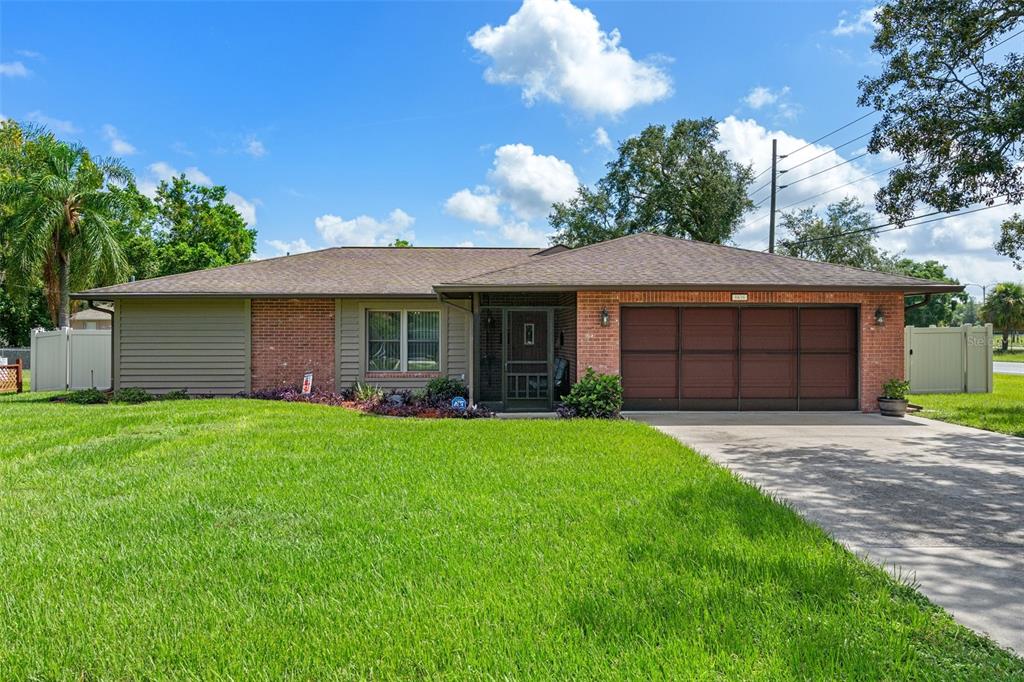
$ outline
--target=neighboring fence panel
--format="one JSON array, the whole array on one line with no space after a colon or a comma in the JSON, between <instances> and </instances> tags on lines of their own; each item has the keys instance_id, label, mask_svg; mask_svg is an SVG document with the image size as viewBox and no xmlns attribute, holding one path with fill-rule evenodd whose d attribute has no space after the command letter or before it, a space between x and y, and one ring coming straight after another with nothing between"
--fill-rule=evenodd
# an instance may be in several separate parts
<instances>
[{"instance_id":1,"label":"neighboring fence panel","mask_svg":"<svg viewBox=\"0 0 1024 682\"><path fill-rule=\"evenodd\" d=\"M30 348L16 347L8 347L6 348L0 348L0 358L6 358L8 362L13 365L20 358L22 362L22 366L24 370L31 370L31 365L30 361L31 357L31 352Z\"/></svg>"},{"instance_id":2,"label":"neighboring fence panel","mask_svg":"<svg viewBox=\"0 0 1024 682\"><path fill-rule=\"evenodd\" d=\"M992 391L992 324L982 326L915 328L905 327L905 366L912 393L983 393Z\"/></svg>"},{"instance_id":3,"label":"neighboring fence panel","mask_svg":"<svg viewBox=\"0 0 1024 682\"><path fill-rule=\"evenodd\" d=\"M53 391L71 389L75 390L92 387L105 390L110 388L111 368L111 330L81 330L63 329L51 331L33 331L31 348L32 364L31 381L33 391Z\"/></svg>"}]
</instances>

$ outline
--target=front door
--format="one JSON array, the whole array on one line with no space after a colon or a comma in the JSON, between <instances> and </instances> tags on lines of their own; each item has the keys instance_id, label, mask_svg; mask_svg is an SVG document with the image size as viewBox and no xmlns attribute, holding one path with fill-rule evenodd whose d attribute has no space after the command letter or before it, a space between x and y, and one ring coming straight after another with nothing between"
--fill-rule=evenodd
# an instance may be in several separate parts
<instances>
[{"instance_id":1,"label":"front door","mask_svg":"<svg viewBox=\"0 0 1024 682\"><path fill-rule=\"evenodd\" d=\"M505 401L508 409L549 409L551 404L551 359L552 351L550 331L550 310L507 310L506 315L506 342Z\"/></svg>"}]
</instances>

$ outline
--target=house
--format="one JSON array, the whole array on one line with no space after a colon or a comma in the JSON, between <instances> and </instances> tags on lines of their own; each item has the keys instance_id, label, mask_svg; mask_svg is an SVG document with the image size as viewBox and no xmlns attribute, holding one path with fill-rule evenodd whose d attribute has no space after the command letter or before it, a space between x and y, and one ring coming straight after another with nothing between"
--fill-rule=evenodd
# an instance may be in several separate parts
<instances>
[{"instance_id":1,"label":"house","mask_svg":"<svg viewBox=\"0 0 1024 682\"><path fill-rule=\"evenodd\" d=\"M112 328L112 311L106 306L97 306L105 308L107 312L90 308L85 308L72 314L70 320L72 329L81 330L108 330Z\"/></svg>"},{"instance_id":2,"label":"house","mask_svg":"<svg viewBox=\"0 0 1024 682\"><path fill-rule=\"evenodd\" d=\"M317 388L331 391L365 381L391 389L416 389L435 376L448 375L466 380L473 400L508 410L546 409L588 367L622 376L627 409L794 410L874 410L884 380L904 376L903 331L905 295L961 291L960 286L655 235L636 234L576 249L341 247L76 292L76 299L113 302L114 387L134 386L157 392L179 389L222 395L297 384L311 371Z\"/></svg>"}]
</instances>

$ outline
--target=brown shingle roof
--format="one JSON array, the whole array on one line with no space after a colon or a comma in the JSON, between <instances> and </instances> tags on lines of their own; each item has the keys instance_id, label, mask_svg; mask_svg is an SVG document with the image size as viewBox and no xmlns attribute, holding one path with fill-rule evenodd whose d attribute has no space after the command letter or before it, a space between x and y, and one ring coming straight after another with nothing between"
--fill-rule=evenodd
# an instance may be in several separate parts
<instances>
[{"instance_id":1,"label":"brown shingle roof","mask_svg":"<svg viewBox=\"0 0 1024 682\"><path fill-rule=\"evenodd\" d=\"M436 288L440 291L513 289L622 289L672 288L677 289L815 289L819 290L874 289L901 290L911 293L921 293L962 290L962 286L770 254L738 248L642 233L623 237L539 258L531 258L503 269L445 282Z\"/></svg>"},{"instance_id":2,"label":"brown shingle roof","mask_svg":"<svg viewBox=\"0 0 1024 682\"><path fill-rule=\"evenodd\" d=\"M93 289L75 294L75 298L89 298L147 296L214 296L221 295L260 296L409 296L434 295L433 286L440 283L506 267L526 260L539 249L505 248L445 248L337 247L323 250L144 280Z\"/></svg>"},{"instance_id":3,"label":"brown shingle roof","mask_svg":"<svg viewBox=\"0 0 1024 682\"><path fill-rule=\"evenodd\" d=\"M737 248L642 233L571 250L545 249L413 247L343 247L98 288L74 294L75 298L97 299L140 296L426 296L442 291L617 289L860 290L900 290L909 293L932 293L963 290L961 286L810 261Z\"/></svg>"}]
</instances>

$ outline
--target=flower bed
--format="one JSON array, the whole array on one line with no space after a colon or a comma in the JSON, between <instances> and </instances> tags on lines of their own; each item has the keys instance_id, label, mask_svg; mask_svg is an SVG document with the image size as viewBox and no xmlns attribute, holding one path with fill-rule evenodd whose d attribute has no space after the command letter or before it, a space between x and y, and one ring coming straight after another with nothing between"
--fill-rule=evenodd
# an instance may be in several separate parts
<instances>
[{"instance_id":1,"label":"flower bed","mask_svg":"<svg viewBox=\"0 0 1024 682\"><path fill-rule=\"evenodd\" d=\"M433 418L456 418L467 419L489 417L493 416L493 412L479 405L469 405L463 411L451 407L450 400L435 396L431 394L407 391L399 391L388 393L363 389L346 390L339 393L323 391L315 391L309 394L303 394L297 387L284 388L256 391L246 394L241 394L240 397L263 400L279 400L287 402L302 402L343 407L381 416Z\"/></svg>"}]
</instances>

